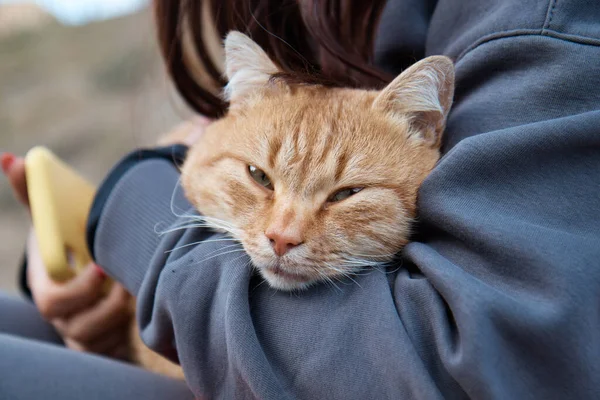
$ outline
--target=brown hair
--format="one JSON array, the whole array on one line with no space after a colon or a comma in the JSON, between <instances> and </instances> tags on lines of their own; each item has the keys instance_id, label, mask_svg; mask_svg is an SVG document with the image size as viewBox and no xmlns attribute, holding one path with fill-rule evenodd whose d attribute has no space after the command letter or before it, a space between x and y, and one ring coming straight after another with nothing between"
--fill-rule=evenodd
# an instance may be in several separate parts
<instances>
[{"instance_id":1,"label":"brown hair","mask_svg":"<svg viewBox=\"0 0 600 400\"><path fill-rule=\"evenodd\" d=\"M154 0L154 6L160 50L165 60L168 72L181 95L194 110L209 117L219 117L227 110L227 104L220 98L218 91L227 83L209 53L202 26L203 12L207 11L213 20L216 32L222 39L230 30L237 30L247 34L264 49L271 58L278 64L283 72L276 77L291 81L364 88L377 88L391 80L389 76L373 66L373 49L377 25L386 0ZM204 71L202 84L193 74L185 60L189 55L184 44L184 28L189 37L196 60Z\"/></svg>"}]
</instances>

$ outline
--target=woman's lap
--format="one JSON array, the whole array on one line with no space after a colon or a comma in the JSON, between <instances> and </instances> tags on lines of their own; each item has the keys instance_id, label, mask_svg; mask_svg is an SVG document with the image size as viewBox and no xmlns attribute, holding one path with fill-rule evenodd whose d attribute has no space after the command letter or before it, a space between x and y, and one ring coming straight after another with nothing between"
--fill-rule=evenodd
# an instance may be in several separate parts
<instances>
[{"instance_id":1,"label":"woman's lap","mask_svg":"<svg viewBox=\"0 0 600 400\"><path fill-rule=\"evenodd\" d=\"M75 399L132 399L136 398L153 399L182 399L193 398L185 383L151 373L131 365L91 354L72 351L58 345L62 342L52 327L41 318L34 307L26 301L0 292L0 398L21 399L46 398Z\"/></svg>"},{"instance_id":2,"label":"woman's lap","mask_svg":"<svg viewBox=\"0 0 600 400\"><path fill-rule=\"evenodd\" d=\"M38 340L51 343L59 344L63 343L60 337L51 325L41 317L36 308L32 303L22 298L12 296L0 291L0 333L15 335L20 337Z\"/></svg>"}]
</instances>

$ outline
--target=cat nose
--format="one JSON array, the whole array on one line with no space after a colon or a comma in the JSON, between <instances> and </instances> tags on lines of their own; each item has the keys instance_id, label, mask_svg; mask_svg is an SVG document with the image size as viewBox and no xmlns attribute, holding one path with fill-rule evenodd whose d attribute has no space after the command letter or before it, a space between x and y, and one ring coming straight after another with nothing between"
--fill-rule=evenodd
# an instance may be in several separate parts
<instances>
[{"instance_id":1,"label":"cat nose","mask_svg":"<svg viewBox=\"0 0 600 400\"><path fill-rule=\"evenodd\" d=\"M302 239L296 236L287 234L280 232L269 230L264 233L269 240L277 256L282 256L286 253L293 248L298 246L303 243Z\"/></svg>"}]
</instances>

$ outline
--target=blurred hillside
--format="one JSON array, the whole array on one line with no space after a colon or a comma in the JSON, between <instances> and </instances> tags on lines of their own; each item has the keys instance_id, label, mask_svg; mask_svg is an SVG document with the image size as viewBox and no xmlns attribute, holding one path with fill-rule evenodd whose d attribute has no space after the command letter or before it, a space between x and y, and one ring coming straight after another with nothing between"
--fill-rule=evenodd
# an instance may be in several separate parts
<instances>
[{"instance_id":1,"label":"blurred hillside","mask_svg":"<svg viewBox=\"0 0 600 400\"><path fill-rule=\"evenodd\" d=\"M4 37L22 31L38 29L42 26L55 20L53 17L37 5L33 4L16 4L6 4L0 6L0 37Z\"/></svg>"},{"instance_id":2,"label":"blurred hillside","mask_svg":"<svg viewBox=\"0 0 600 400\"><path fill-rule=\"evenodd\" d=\"M145 11L139 14L77 27L65 27L52 20L48 20L33 29L16 30L0 37L0 150L23 154L33 145L46 145L96 184L114 163L131 149L152 144L157 137L189 114L168 83L155 44L151 13ZM22 253L28 227L28 217L13 198L3 177L0 181L0 290L15 290L16 268Z\"/></svg>"}]
</instances>

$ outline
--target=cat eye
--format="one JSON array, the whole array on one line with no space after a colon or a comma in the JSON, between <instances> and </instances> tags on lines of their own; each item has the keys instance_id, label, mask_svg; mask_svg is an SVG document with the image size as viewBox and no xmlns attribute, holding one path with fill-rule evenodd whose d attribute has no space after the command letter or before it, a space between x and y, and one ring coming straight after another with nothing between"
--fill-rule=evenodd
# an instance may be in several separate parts
<instances>
[{"instance_id":1,"label":"cat eye","mask_svg":"<svg viewBox=\"0 0 600 400\"><path fill-rule=\"evenodd\" d=\"M329 197L328 202L338 202L344 200L361 191L364 188L350 188L348 189L344 189L339 191L335 193L331 196Z\"/></svg>"},{"instance_id":2,"label":"cat eye","mask_svg":"<svg viewBox=\"0 0 600 400\"><path fill-rule=\"evenodd\" d=\"M250 165L248 167L249 175L260 185L266 188L266 189L273 190L274 188L270 179L266 173L260 169L254 166Z\"/></svg>"}]
</instances>

